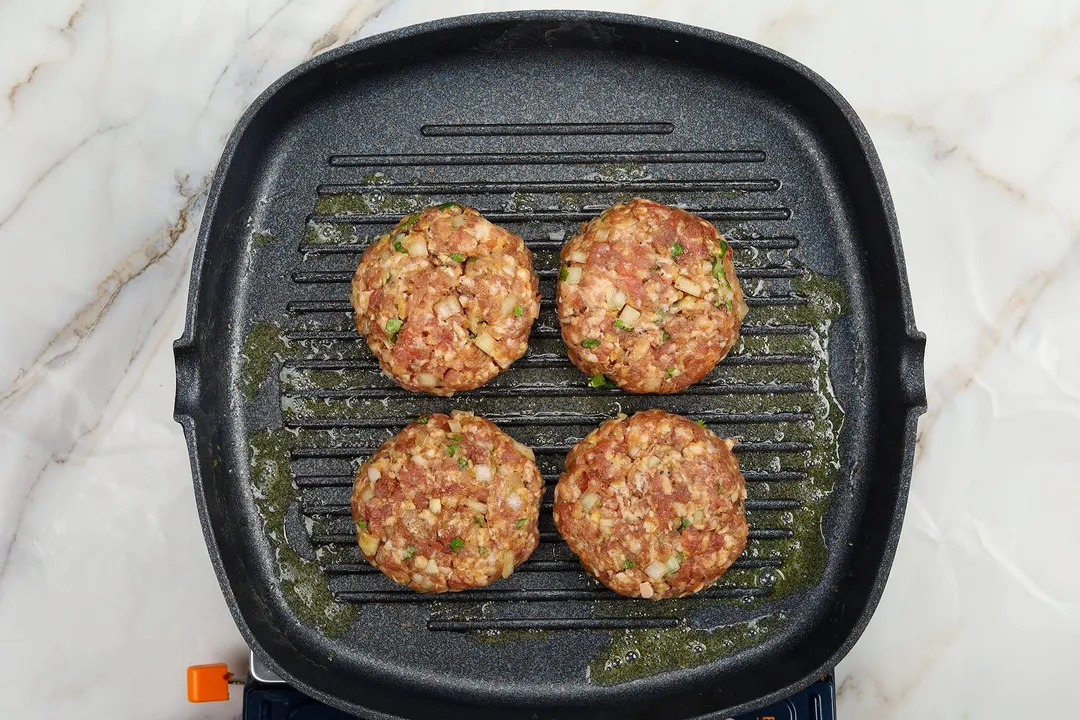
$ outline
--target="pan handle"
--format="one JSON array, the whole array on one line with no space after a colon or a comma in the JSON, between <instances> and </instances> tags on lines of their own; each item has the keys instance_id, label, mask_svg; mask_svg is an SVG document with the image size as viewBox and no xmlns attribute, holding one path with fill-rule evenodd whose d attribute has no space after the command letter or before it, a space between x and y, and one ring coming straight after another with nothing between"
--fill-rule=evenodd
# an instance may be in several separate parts
<instances>
[{"instance_id":1,"label":"pan handle","mask_svg":"<svg viewBox=\"0 0 1080 720\"><path fill-rule=\"evenodd\" d=\"M917 332L908 336L902 350L900 362L900 372L905 401L909 407L925 412L927 405L924 364L926 337L924 333Z\"/></svg>"},{"instance_id":2,"label":"pan handle","mask_svg":"<svg viewBox=\"0 0 1080 720\"><path fill-rule=\"evenodd\" d=\"M197 406L198 396L198 383L197 355L195 346L182 338L174 343L174 353L176 376L174 414L174 419L192 415L193 411Z\"/></svg>"}]
</instances>

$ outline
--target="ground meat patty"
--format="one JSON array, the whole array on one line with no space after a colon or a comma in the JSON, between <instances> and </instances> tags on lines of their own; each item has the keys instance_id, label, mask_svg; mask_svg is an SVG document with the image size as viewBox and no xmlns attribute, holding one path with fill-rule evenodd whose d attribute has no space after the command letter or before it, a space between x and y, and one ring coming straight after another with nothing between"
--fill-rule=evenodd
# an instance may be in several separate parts
<instances>
[{"instance_id":1,"label":"ground meat patty","mask_svg":"<svg viewBox=\"0 0 1080 720\"><path fill-rule=\"evenodd\" d=\"M359 545L365 558L393 580L421 592L444 592L484 586L499 578L506 578L538 545L538 519L543 483L531 450L502 432L495 424L469 413L454 411L450 416L439 414L419 418L381 446L358 470L352 497L352 513L356 526Z\"/></svg>"},{"instance_id":2,"label":"ground meat patty","mask_svg":"<svg viewBox=\"0 0 1080 720\"><path fill-rule=\"evenodd\" d=\"M735 272L731 249L714 226L686 211L641 199L611 207L583 227L562 249L557 302L563 337L573 363L599 384L605 376L630 392L674 393L698 381L726 354L736 340L746 308Z\"/></svg>"},{"instance_id":3,"label":"ground meat patty","mask_svg":"<svg viewBox=\"0 0 1080 720\"><path fill-rule=\"evenodd\" d=\"M590 574L619 594L658 599L692 594L716 581L743 552L749 528L744 515L745 483L731 449L734 444L685 418L654 409L605 422L571 450L556 489L554 520L559 531Z\"/></svg>"},{"instance_id":4,"label":"ground meat patty","mask_svg":"<svg viewBox=\"0 0 1080 720\"><path fill-rule=\"evenodd\" d=\"M534 271L531 254L520 237L487 221L477 211L450 202L404 218L390 233L377 239L364 253L353 278L351 297L356 325L386 373L404 388L451 396L455 391L476 388L496 376L526 352L531 325L539 313L538 280Z\"/></svg>"}]
</instances>

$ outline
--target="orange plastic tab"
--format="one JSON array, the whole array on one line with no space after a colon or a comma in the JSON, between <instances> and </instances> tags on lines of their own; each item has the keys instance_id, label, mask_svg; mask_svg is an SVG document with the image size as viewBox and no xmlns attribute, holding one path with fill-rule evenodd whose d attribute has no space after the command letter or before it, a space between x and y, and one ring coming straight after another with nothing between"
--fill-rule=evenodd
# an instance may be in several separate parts
<instances>
[{"instance_id":1,"label":"orange plastic tab","mask_svg":"<svg viewBox=\"0 0 1080 720\"><path fill-rule=\"evenodd\" d=\"M191 666L187 667L187 690L189 702L196 703L225 701L229 699L229 679L231 675L226 664L218 664Z\"/></svg>"}]
</instances>

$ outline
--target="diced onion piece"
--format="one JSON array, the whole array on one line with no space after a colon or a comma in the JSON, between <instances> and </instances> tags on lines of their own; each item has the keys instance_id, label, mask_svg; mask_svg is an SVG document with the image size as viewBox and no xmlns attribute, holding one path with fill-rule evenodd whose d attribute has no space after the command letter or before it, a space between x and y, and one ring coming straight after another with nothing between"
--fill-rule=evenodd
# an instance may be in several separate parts
<instances>
[{"instance_id":1,"label":"diced onion piece","mask_svg":"<svg viewBox=\"0 0 1080 720\"><path fill-rule=\"evenodd\" d=\"M368 477L371 482L376 482L381 478L381 474L379 470L373 466L369 466L367 472Z\"/></svg>"},{"instance_id":2,"label":"diced onion piece","mask_svg":"<svg viewBox=\"0 0 1080 720\"><path fill-rule=\"evenodd\" d=\"M608 238L609 234L609 230L605 228L597 231L593 238L595 243L601 243L605 242Z\"/></svg>"},{"instance_id":3,"label":"diced onion piece","mask_svg":"<svg viewBox=\"0 0 1080 720\"><path fill-rule=\"evenodd\" d=\"M519 442L515 441L514 446L518 452L529 460L535 462L535 455L531 448Z\"/></svg>"},{"instance_id":4,"label":"diced onion piece","mask_svg":"<svg viewBox=\"0 0 1080 720\"><path fill-rule=\"evenodd\" d=\"M711 274L712 270L712 263L707 260L703 260L700 265L702 273L706 275Z\"/></svg>"},{"instance_id":5,"label":"diced onion piece","mask_svg":"<svg viewBox=\"0 0 1080 720\"><path fill-rule=\"evenodd\" d=\"M737 312L740 320L744 319L748 312L748 307L744 300L740 302L737 308Z\"/></svg>"},{"instance_id":6,"label":"diced onion piece","mask_svg":"<svg viewBox=\"0 0 1080 720\"><path fill-rule=\"evenodd\" d=\"M433 557L428 559L425 568L425 572L429 574L438 574L438 565Z\"/></svg>"},{"instance_id":7,"label":"diced onion piece","mask_svg":"<svg viewBox=\"0 0 1080 720\"><path fill-rule=\"evenodd\" d=\"M517 297L513 295L506 295L501 302L500 309L502 315L509 315L512 313L513 309L519 302Z\"/></svg>"},{"instance_id":8,"label":"diced onion piece","mask_svg":"<svg viewBox=\"0 0 1080 720\"><path fill-rule=\"evenodd\" d=\"M676 288L688 294L698 297L702 297L702 290L700 286L684 276L680 275L675 280L674 284Z\"/></svg>"},{"instance_id":9,"label":"diced onion piece","mask_svg":"<svg viewBox=\"0 0 1080 720\"><path fill-rule=\"evenodd\" d=\"M587 255L584 251L576 250L569 253L568 258L569 261L579 263L585 263L587 260Z\"/></svg>"},{"instance_id":10,"label":"diced onion piece","mask_svg":"<svg viewBox=\"0 0 1080 720\"><path fill-rule=\"evenodd\" d=\"M409 239L406 248L410 256L422 256L427 255L427 247L423 235L419 234L416 234Z\"/></svg>"},{"instance_id":11,"label":"diced onion piece","mask_svg":"<svg viewBox=\"0 0 1080 720\"><path fill-rule=\"evenodd\" d=\"M490 356L494 357L496 353L496 340L487 333L482 333L472 340L478 348Z\"/></svg>"},{"instance_id":12,"label":"diced onion piece","mask_svg":"<svg viewBox=\"0 0 1080 720\"><path fill-rule=\"evenodd\" d=\"M669 572L674 573L680 569L682 560L677 555L673 555L668 558L666 563L666 567Z\"/></svg>"},{"instance_id":13,"label":"diced onion piece","mask_svg":"<svg viewBox=\"0 0 1080 720\"><path fill-rule=\"evenodd\" d=\"M429 373L421 373L416 375L416 380L419 385L423 387L435 387L438 383L438 379L436 376Z\"/></svg>"},{"instance_id":14,"label":"diced onion piece","mask_svg":"<svg viewBox=\"0 0 1080 720\"><path fill-rule=\"evenodd\" d=\"M652 560L645 570L646 575L653 580L660 580L667 572L667 566L657 560Z\"/></svg>"},{"instance_id":15,"label":"diced onion piece","mask_svg":"<svg viewBox=\"0 0 1080 720\"><path fill-rule=\"evenodd\" d=\"M574 266L567 269L565 282L568 284L577 284L581 281L582 275L582 268L578 266Z\"/></svg>"},{"instance_id":16,"label":"diced onion piece","mask_svg":"<svg viewBox=\"0 0 1080 720\"><path fill-rule=\"evenodd\" d=\"M626 303L626 296L624 292L613 287L608 289L607 297L607 301L609 308L617 311L621 310Z\"/></svg>"},{"instance_id":17,"label":"diced onion piece","mask_svg":"<svg viewBox=\"0 0 1080 720\"><path fill-rule=\"evenodd\" d=\"M445 319L453 315L461 312L462 308L457 298L453 296L448 296L439 302L434 306L437 316L441 319Z\"/></svg>"},{"instance_id":18,"label":"diced onion piece","mask_svg":"<svg viewBox=\"0 0 1080 720\"><path fill-rule=\"evenodd\" d=\"M615 522L614 518L601 518L600 523L601 527L610 528L615 526Z\"/></svg>"},{"instance_id":19,"label":"diced onion piece","mask_svg":"<svg viewBox=\"0 0 1080 720\"><path fill-rule=\"evenodd\" d=\"M506 503L512 510L520 510L523 506L523 502L520 496L516 492L512 492L507 495Z\"/></svg>"},{"instance_id":20,"label":"diced onion piece","mask_svg":"<svg viewBox=\"0 0 1080 720\"><path fill-rule=\"evenodd\" d=\"M456 416L451 416L448 422L448 426L451 432L459 434L462 432L462 427L460 422Z\"/></svg>"},{"instance_id":21,"label":"diced onion piece","mask_svg":"<svg viewBox=\"0 0 1080 720\"><path fill-rule=\"evenodd\" d=\"M595 492L589 491L582 495L580 501L586 512L589 511L601 500Z\"/></svg>"},{"instance_id":22,"label":"diced onion piece","mask_svg":"<svg viewBox=\"0 0 1080 720\"><path fill-rule=\"evenodd\" d=\"M646 392L655 392L660 389L662 382L659 377L649 377L644 379L642 389Z\"/></svg>"},{"instance_id":23,"label":"diced onion piece","mask_svg":"<svg viewBox=\"0 0 1080 720\"><path fill-rule=\"evenodd\" d=\"M678 312L692 307L698 303L698 298L692 295L685 295L673 304L673 309Z\"/></svg>"},{"instance_id":24,"label":"diced onion piece","mask_svg":"<svg viewBox=\"0 0 1080 720\"><path fill-rule=\"evenodd\" d=\"M479 513L484 514L487 512L488 508L486 504L469 498L465 500L465 504L471 509Z\"/></svg>"},{"instance_id":25,"label":"diced onion piece","mask_svg":"<svg viewBox=\"0 0 1080 720\"><path fill-rule=\"evenodd\" d=\"M360 497L362 501L366 502L370 500L374 495L374 490L369 486L364 488L361 492Z\"/></svg>"},{"instance_id":26,"label":"diced onion piece","mask_svg":"<svg viewBox=\"0 0 1080 720\"><path fill-rule=\"evenodd\" d=\"M630 305L626 305L622 310L619 316L619 320L628 327L633 327L640 317L640 312Z\"/></svg>"},{"instance_id":27,"label":"diced onion piece","mask_svg":"<svg viewBox=\"0 0 1080 720\"><path fill-rule=\"evenodd\" d=\"M429 501L429 508L432 512L437 514L441 512L442 506L440 498L431 498Z\"/></svg>"},{"instance_id":28,"label":"diced onion piece","mask_svg":"<svg viewBox=\"0 0 1080 720\"><path fill-rule=\"evenodd\" d=\"M493 478L493 472L491 467L487 465L476 465L474 468L474 472L477 480L483 482L490 482Z\"/></svg>"},{"instance_id":29,"label":"diced onion piece","mask_svg":"<svg viewBox=\"0 0 1080 720\"><path fill-rule=\"evenodd\" d=\"M503 556L502 578L507 578L513 573L515 565L514 562L514 557L513 553L508 551Z\"/></svg>"},{"instance_id":30,"label":"diced onion piece","mask_svg":"<svg viewBox=\"0 0 1080 720\"><path fill-rule=\"evenodd\" d=\"M375 555L378 549L379 543L379 538L368 533L361 533L359 537L359 545L365 555Z\"/></svg>"},{"instance_id":31,"label":"diced onion piece","mask_svg":"<svg viewBox=\"0 0 1080 720\"><path fill-rule=\"evenodd\" d=\"M639 592L642 598L647 599L652 598L654 591L650 583L646 582L642 582L639 586Z\"/></svg>"}]
</instances>

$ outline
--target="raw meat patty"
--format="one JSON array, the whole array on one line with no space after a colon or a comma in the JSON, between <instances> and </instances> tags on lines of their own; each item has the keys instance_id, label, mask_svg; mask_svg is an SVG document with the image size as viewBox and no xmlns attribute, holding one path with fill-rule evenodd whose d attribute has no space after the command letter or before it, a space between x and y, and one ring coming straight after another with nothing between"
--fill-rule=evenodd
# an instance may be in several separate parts
<instances>
[{"instance_id":1,"label":"raw meat patty","mask_svg":"<svg viewBox=\"0 0 1080 720\"><path fill-rule=\"evenodd\" d=\"M480 587L507 576L534 551L539 541L538 519L543 483L531 450L504 433L492 423L469 413L454 411L450 416L439 414L419 418L385 443L360 467L355 481L351 504L359 545L365 558L393 580L418 591L434 593Z\"/></svg>"},{"instance_id":2,"label":"raw meat patty","mask_svg":"<svg viewBox=\"0 0 1080 720\"><path fill-rule=\"evenodd\" d=\"M520 237L487 221L477 211L450 202L404 218L391 232L375 240L363 253L352 282L351 298L357 328L388 375L404 388L447 396L457 391L476 388L496 376L526 352L530 329L539 312L538 282L530 253Z\"/></svg>"},{"instance_id":3,"label":"raw meat patty","mask_svg":"<svg viewBox=\"0 0 1080 720\"><path fill-rule=\"evenodd\" d=\"M655 409L604 423L572 448L556 488L554 518L558 530L590 574L621 595L658 599L688 595L713 584L744 551L748 530L744 509L745 485L729 440L720 439L710 431L685 418Z\"/></svg>"},{"instance_id":4,"label":"raw meat patty","mask_svg":"<svg viewBox=\"0 0 1080 720\"><path fill-rule=\"evenodd\" d=\"M562 249L557 304L563 337L574 365L599 383L604 375L627 391L638 393L675 393L697 382L723 358L735 342L746 308L733 263L733 252L713 225L683 210L642 199L613 206L587 224Z\"/></svg>"}]
</instances>

